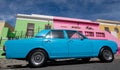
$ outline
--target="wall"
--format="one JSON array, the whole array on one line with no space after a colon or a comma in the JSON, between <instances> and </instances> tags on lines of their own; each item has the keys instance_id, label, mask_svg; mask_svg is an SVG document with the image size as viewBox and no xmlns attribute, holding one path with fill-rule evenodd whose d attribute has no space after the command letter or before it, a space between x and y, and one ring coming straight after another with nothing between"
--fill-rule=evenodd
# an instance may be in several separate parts
<instances>
[{"instance_id":1,"label":"wall","mask_svg":"<svg viewBox=\"0 0 120 70\"><path fill-rule=\"evenodd\" d=\"M4 22L0 22L0 35L1 37L2 30L4 26L5 23Z\"/></svg>"},{"instance_id":2,"label":"wall","mask_svg":"<svg viewBox=\"0 0 120 70\"><path fill-rule=\"evenodd\" d=\"M99 24L95 22L83 20L78 19L74 19L64 18L60 17L62 18L56 17L55 17L53 21L54 25L53 23L54 29L63 29L76 30L80 31L81 33L85 35L89 38L96 39L107 39L105 37L99 36L97 35L99 34L95 32L104 33L104 32L99 29ZM91 33L93 34L90 34Z\"/></svg>"},{"instance_id":3,"label":"wall","mask_svg":"<svg viewBox=\"0 0 120 70\"><path fill-rule=\"evenodd\" d=\"M9 33L13 31L14 29L12 26L4 21L0 21L0 59L2 57L1 54L2 52L3 54L3 52L2 48L5 42L8 38Z\"/></svg>"},{"instance_id":4,"label":"wall","mask_svg":"<svg viewBox=\"0 0 120 70\"><path fill-rule=\"evenodd\" d=\"M8 27L2 27L0 39L0 48L3 48L1 47L5 44L4 43L7 39L8 31ZM3 26L4 26L4 25L3 24Z\"/></svg>"},{"instance_id":5,"label":"wall","mask_svg":"<svg viewBox=\"0 0 120 70\"><path fill-rule=\"evenodd\" d=\"M120 29L120 25L116 26L115 24L110 24L106 23L102 24L104 23L100 24L100 28L101 30L105 30L105 27L108 27L110 31L112 35L114 36L112 33L112 32L116 32L114 31L115 27L117 27L119 31L119 32L118 34L117 32L115 37L119 39L120 39Z\"/></svg>"},{"instance_id":6,"label":"wall","mask_svg":"<svg viewBox=\"0 0 120 70\"><path fill-rule=\"evenodd\" d=\"M0 43L0 58L2 58L1 53L2 55L3 51L2 49L4 44L7 39L8 29L8 27L3 27L1 32Z\"/></svg>"},{"instance_id":7,"label":"wall","mask_svg":"<svg viewBox=\"0 0 120 70\"><path fill-rule=\"evenodd\" d=\"M49 23L52 27L53 29L52 23L54 22L42 21L43 20L39 21L32 20L22 19L17 19L16 21L15 32L16 36L21 36L21 33L23 37L24 36L26 35L27 27L28 22L29 23L33 23L34 25L34 33L35 31L34 35L35 35L40 31L44 29L45 29L45 25L47 25Z\"/></svg>"},{"instance_id":8,"label":"wall","mask_svg":"<svg viewBox=\"0 0 120 70\"><path fill-rule=\"evenodd\" d=\"M2 35L1 33L2 36L0 37L6 38L7 37L9 28L8 27L4 27L2 30Z\"/></svg>"}]
</instances>

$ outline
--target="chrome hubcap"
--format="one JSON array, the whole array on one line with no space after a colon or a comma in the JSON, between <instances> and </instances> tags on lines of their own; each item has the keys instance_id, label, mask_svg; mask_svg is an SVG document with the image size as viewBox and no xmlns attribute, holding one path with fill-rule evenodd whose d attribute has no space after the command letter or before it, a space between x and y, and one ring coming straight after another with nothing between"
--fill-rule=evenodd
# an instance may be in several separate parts
<instances>
[{"instance_id":1,"label":"chrome hubcap","mask_svg":"<svg viewBox=\"0 0 120 70\"><path fill-rule=\"evenodd\" d=\"M43 62L45 58L44 59L44 54L40 52L37 52L33 54L32 57L31 62L32 60L33 64L38 65L42 63L43 63Z\"/></svg>"},{"instance_id":2,"label":"chrome hubcap","mask_svg":"<svg viewBox=\"0 0 120 70\"><path fill-rule=\"evenodd\" d=\"M107 60L111 60L112 58L112 53L108 50L104 50L103 53L103 57Z\"/></svg>"}]
</instances>

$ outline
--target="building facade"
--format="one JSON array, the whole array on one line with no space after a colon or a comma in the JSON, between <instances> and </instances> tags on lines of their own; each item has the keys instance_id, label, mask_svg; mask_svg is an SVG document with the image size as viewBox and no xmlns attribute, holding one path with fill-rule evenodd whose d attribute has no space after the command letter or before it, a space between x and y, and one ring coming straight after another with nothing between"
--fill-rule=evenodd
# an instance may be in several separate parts
<instances>
[{"instance_id":1,"label":"building facade","mask_svg":"<svg viewBox=\"0 0 120 70\"><path fill-rule=\"evenodd\" d=\"M99 28L99 23L88 20L78 19L69 18L59 17L54 17L53 22L54 24L53 25L54 29L63 29L76 30L80 32L89 38L96 39L105 39L106 38L103 30L102 32Z\"/></svg>"},{"instance_id":2,"label":"building facade","mask_svg":"<svg viewBox=\"0 0 120 70\"><path fill-rule=\"evenodd\" d=\"M21 38L28 37L32 37L38 33L40 31L44 29L52 29L53 28L52 23L53 25L53 17L51 16L37 15L34 14L30 15L18 14L17 16L15 28L14 34L15 32L15 37Z\"/></svg>"},{"instance_id":3,"label":"building facade","mask_svg":"<svg viewBox=\"0 0 120 70\"><path fill-rule=\"evenodd\" d=\"M17 16L15 30L14 32L16 37L21 38L30 37L28 36L32 37L38 33L40 31L44 29L64 29L77 30L84 34L85 35L90 38L97 39L104 39L106 38L104 32L99 29L99 23L88 20L78 19L71 18L59 17L51 16L41 15L31 14L33 15L18 14Z\"/></svg>"},{"instance_id":4,"label":"building facade","mask_svg":"<svg viewBox=\"0 0 120 70\"><path fill-rule=\"evenodd\" d=\"M0 21L0 37L7 37L9 31L12 31L10 32L14 31L14 29L11 25L4 21Z\"/></svg>"},{"instance_id":5,"label":"building facade","mask_svg":"<svg viewBox=\"0 0 120 70\"><path fill-rule=\"evenodd\" d=\"M100 29L103 30L104 30L110 33L115 37L119 39L120 39L120 22L118 21L116 21L106 20L99 19L96 21L100 23Z\"/></svg>"},{"instance_id":6,"label":"building facade","mask_svg":"<svg viewBox=\"0 0 120 70\"><path fill-rule=\"evenodd\" d=\"M1 55L2 51L3 53L2 48L6 40L11 36L12 36L12 31L13 33L14 29L11 25L4 21L0 21L0 57Z\"/></svg>"}]
</instances>

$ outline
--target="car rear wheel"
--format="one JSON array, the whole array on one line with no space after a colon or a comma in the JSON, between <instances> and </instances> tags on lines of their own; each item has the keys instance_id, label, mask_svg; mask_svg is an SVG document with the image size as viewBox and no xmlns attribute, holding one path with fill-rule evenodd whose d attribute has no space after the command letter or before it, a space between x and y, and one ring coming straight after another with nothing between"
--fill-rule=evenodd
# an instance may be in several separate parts
<instances>
[{"instance_id":1,"label":"car rear wheel","mask_svg":"<svg viewBox=\"0 0 120 70\"><path fill-rule=\"evenodd\" d=\"M114 55L110 48L105 48L101 49L101 51L99 55L99 59L103 62L112 62L114 59Z\"/></svg>"},{"instance_id":2,"label":"car rear wheel","mask_svg":"<svg viewBox=\"0 0 120 70\"><path fill-rule=\"evenodd\" d=\"M46 53L42 50L39 49L37 50L32 51L28 57L29 66L32 67L43 67L41 66L45 65L46 61L47 61L47 57Z\"/></svg>"}]
</instances>

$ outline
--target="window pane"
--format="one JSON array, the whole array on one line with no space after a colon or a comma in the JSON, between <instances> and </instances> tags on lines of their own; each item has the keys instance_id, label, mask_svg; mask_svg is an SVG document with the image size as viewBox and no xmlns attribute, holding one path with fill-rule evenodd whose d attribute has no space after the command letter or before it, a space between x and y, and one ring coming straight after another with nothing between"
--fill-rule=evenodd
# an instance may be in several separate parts
<instances>
[{"instance_id":1,"label":"window pane","mask_svg":"<svg viewBox=\"0 0 120 70\"><path fill-rule=\"evenodd\" d=\"M51 25L50 24L46 24L48 25L45 25L45 29L51 29Z\"/></svg>"},{"instance_id":2,"label":"window pane","mask_svg":"<svg viewBox=\"0 0 120 70\"><path fill-rule=\"evenodd\" d=\"M72 36L75 32L76 31L66 31L69 39L70 38L72 37Z\"/></svg>"},{"instance_id":3,"label":"window pane","mask_svg":"<svg viewBox=\"0 0 120 70\"><path fill-rule=\"evenodd\" d=\"M52 31L52 34L53 38L64 38L64 34L63 31Z\"/></svg>"},{"instance_id":4,"label":"window pane","mask_svg":"<svg viewBox=\"0 0 120 70\"><path fill-rule=\"evenodd\" d=\"M28 25L28 29L34 29L34 24L30 23Z\"/></svg>"},{"instance_id":5,"label":"window pane","mask_svg":"<svg viewBox=\"0 0 120 70\"><path fill-rule=\"evenodd\" d=\"M52 38L52 34L51 33L53 32L49 32L46 36L46 38Z\"/></svg>"},{"instance_id":6,"label":"window pane","mask_svg":"<svg viewBox=\"0 0 120 70\"><path fill-rule=\"evenodd\" d=\"M30 36L34 36L34 24L32 23L28 23L27 26L27 34L25 35Z\"/></svg>"},{"instance_id":7,"label":"window pane","mask_svg":"<svg viewBox=\"0 0 120 70\"><path fill-rule=\"evenodd\" d=\"M80 37L79 36L77 33L74 33L71 37L72 39L76 39Z\"/></svg>"},{"instance_id":8,"label":"window pane","mask_svg":"<svg viewBox=\"0 0 120 70\"><path fill-rule=\"evenodd\" d=\"M118 28L114 28L114 31L118 33L119 33L119 32Z\"/></svg>"},{"instance_id":9,"label":"window pane","mask_svg":"<svg viewBox=\"0 0 120 70\"><path fill-rule=\"evenodd\" d=\"M105 31L109 32L110 33L109 27L105 27Z\"/></svg>"},{"instance_id":10,"label":"window pane","mask_svg":"<svg viewBox=\"0 0 120 70\"><path fill-rule=\"evenodd\" d=\"M68 38L73 39L81 39L84 38L75 31L66 31L68 36Z\"/></svg>"},{"instance_id":11,"label":"window pane","mask_svg":"<svg viewBox=\"0 0 120 70\"><path fill-rule=\"evenodd\" d=\"M30 30L27 32L29 33L27 34L32 36L33 35L33 31L31 30Z\"/></svg>"},{"instance_id":12,"label":"window pane","mask_svg":"<svg viewBox=\"0 0 120 70\"><path fill-rule=\"evenodd\" d=\"M85 35L90 37L94 37L94 32L86 31L85 30Z\"/></svg>"},{"instance_id":13,"label":"window pane","mask_svg":"<svg viewBox=\"0 0 120 70\"><path fill-rule=\"evenodd\" d=\"M101 32L96 32L96 37L105 37L105 33Z\"/></svg>"},{"instance_id":14,"label":"window pane","mask_svg":"<svg viewBox=\"0 0 120 70\"><path fill-rule=\"evenodd\" d=\"M52 31L51 32L47 34L46 38L64 38L64 34L63 31L54 30Z\"/></svg>"}]
</instances>

